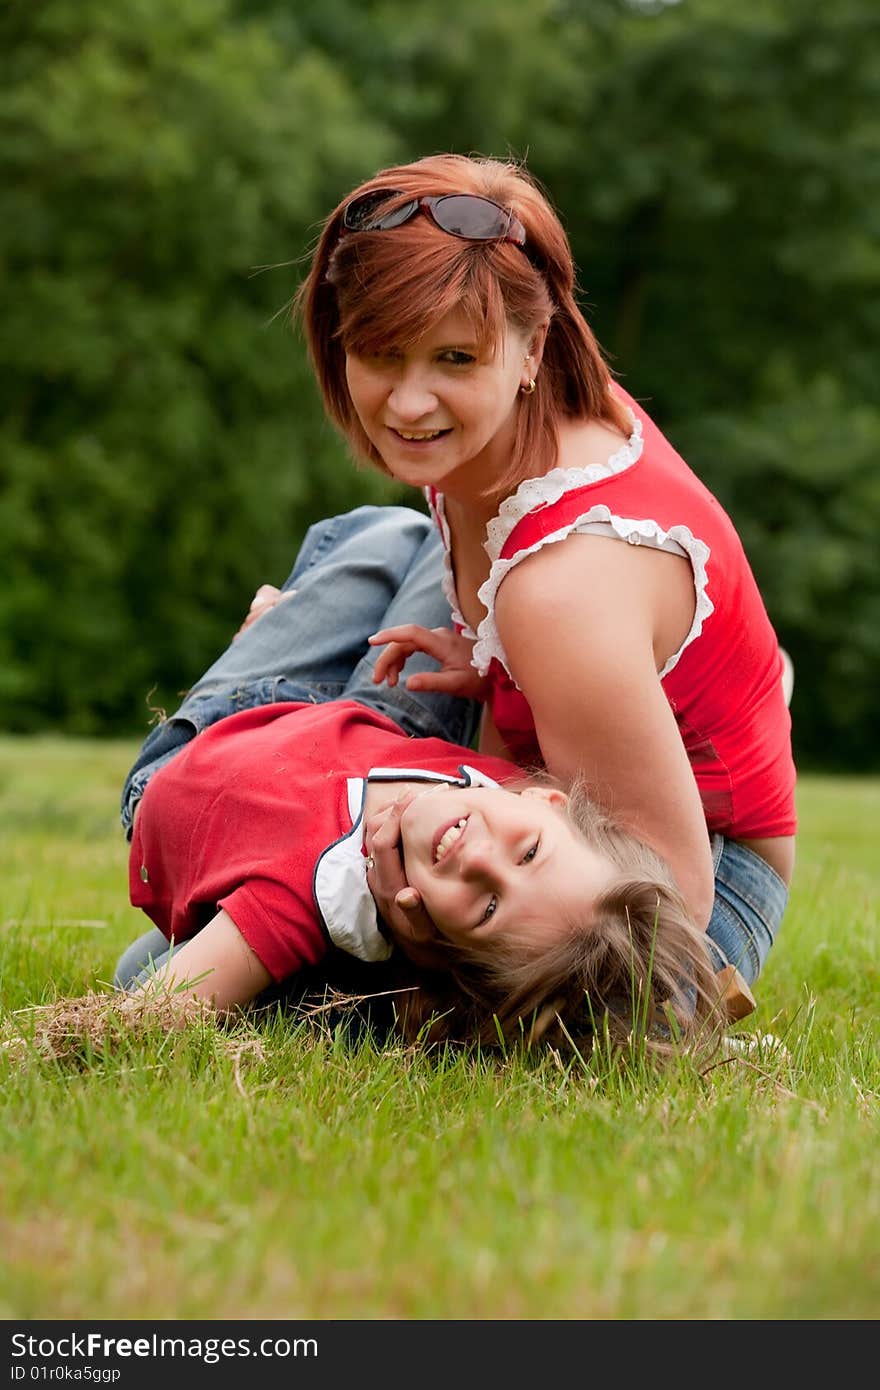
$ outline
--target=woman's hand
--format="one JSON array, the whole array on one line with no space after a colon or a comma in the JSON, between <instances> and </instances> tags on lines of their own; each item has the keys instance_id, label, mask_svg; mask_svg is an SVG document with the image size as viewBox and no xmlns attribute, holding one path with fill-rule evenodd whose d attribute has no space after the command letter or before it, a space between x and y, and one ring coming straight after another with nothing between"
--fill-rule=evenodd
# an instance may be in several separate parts
<instances>
[{"instance_id":1,"label":"woman's hand","mask_svg":"<svg viewBox=\"0 0 880 1390\"><path fill-rule=\"evenodd\" d=\"M418 650L440 662L440 671L415 673L405 680L406 689L443 692L471 700L484 700L488 692L488 680L478 674L471 664L474 642L455 631L444 627L431 629L415 624L405 624L380 630L368 639L372 646L387 645L377 660L373 676L374 683L387 682L389 686L397 685L401 672L408 657Z\"/></svg>"},{"instance_id":2,"label":"woman's hand","mask_svg":"<svg viewBox=\"0 0 880 1390\"><path fill-rule=\"evenodd\" d=\"M260 617L279 602L288 599L295 594L296 590L283 591L270 584L263 584L258 588L250 605L248 613L232 640L236 641Z\"/></svg>"},{"instance_id":3,"label":"woman's hand","mask_svg":"<svg viewBox=\"0 0 880 1390\"><path fill-rule=\"evenodd\" d=\"M442 963L429 943L437 938L433 922L423 907L420 895L407 881L400 846L400 823L402 814L422 789L413 788L403 793L399 799L366 818L365 823L364 845L368 855L367 882L381 917L388 927L393 940L414 963L435 968Z\"/></svg>"}]
</instances>

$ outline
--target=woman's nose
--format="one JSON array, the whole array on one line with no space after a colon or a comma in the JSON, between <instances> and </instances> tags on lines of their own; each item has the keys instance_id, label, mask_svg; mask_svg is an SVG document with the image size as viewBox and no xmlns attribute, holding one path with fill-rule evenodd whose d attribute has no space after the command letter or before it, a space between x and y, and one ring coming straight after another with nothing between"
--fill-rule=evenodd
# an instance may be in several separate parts
<instances>
[{"instance_id":1,"label":"woman's nose","mask_svg":"<svg viewBox=\"0 0 880 1390\"><path fill-rule=\"evenodd\" d=\"M402 372L395 382L389 396L389 404L399 422L415 422L427 416L437 408L437 398L426 375L417 370L408 369Z\"/></svg>"}]
</instances>

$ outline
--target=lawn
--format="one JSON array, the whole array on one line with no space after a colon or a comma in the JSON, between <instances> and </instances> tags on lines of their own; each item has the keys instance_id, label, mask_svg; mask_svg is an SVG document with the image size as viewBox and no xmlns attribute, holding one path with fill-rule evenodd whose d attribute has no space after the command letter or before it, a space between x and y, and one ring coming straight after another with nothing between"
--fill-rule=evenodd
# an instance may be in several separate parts
<instances>
[{"instance_id":1,"label":"lawn","mask_svg":"<svg viewBox=\"0 0 880 1390\"><path fill-rule=\"evenodd\" d=\"M567 1066L561 1059L418 1054L393 1044L382 1047L316 1023L277 1017L224 1032L196 1023L175 1035L145 1034L76 1068L36 1057L1 1061L0 1319L874 1319L880 1310L880 1169L877 1164L880 1079L877 1045L880 781L804 775L799 797L802 828L795 884L785 925L757 991L759 1010L736 1030L757 1040L754 1052L705 1070L684 1062L657 1079L637 1067L610 1069L600 1053ZM0 739L0 991L4 1018L59 996L103 987L122 948L146 923L127 903L126 848L115 813L119 786L136 748L125 742ZM783 1040L784 1051L759 1041L768 1032Z\"/></svg>"}]
</instances>

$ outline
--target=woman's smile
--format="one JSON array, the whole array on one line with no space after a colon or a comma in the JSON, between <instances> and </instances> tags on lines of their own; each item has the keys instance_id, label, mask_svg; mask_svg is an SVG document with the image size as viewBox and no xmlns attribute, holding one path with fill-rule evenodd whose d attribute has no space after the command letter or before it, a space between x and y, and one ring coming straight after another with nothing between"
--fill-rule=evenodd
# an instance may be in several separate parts
<instances>
[{"instance_id":1,"label":"woman's smile","mask_svg":"<svg viewBox=\"0 0 880 1390\"><path fill-rule=\"evenodd\" d=\"M439 428L427 431L415 432L390 425L386 427L403 442L409 444L429 444L451 433L451 428Z\"/></svg>"},{"instance_id":2,"label":"woman's smile","mask_svg":"<svg viewBox=\"0 0 880 1390\"><path fill-rule=\"evenodd\" d=\"M448 490L450 478L463 493L483 490L487 470L510 454L516 427L518 394L524 382L527 345L525 337L508 325L501 341L488 345L479 341L470 320L459 310L443 316L415 345L346 355L346 382L361 425L392 476L413 486L442 485Z\"/></svg>"}]
</instances>

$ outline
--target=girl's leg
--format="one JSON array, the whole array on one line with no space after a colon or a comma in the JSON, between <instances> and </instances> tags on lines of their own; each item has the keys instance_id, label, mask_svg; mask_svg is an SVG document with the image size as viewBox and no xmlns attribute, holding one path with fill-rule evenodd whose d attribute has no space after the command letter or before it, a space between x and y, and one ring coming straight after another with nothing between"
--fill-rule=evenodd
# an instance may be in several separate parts
<instances>
[{"instance_id":1,"label":"girl's leg","mask_svg":"<svg viewBox=\"0 0 880 1390\"><path fill-rule=\"evenodd\" d=\"M175 714L155 727L146 738L123 786L121 809L122 825L129 839L134 811L151 777L201 729L241 709L282 699L311 700L338 697L366 647L366 637L376 628L419 549L431 524L426 516L406 508L363 507L313 525L306 534L295 565L283 588L297 593L268 611L227 648L190 690Z\"/></svg>"},{"instance_id":2,"label":"girl's leg","mask_svg":"<svg viewBox=\"0 0 880 1390\"><path fill-rule=\"evenodd\" d=\"M367 646L367 636L390 622L408 620L434 627L449 623L451 615L441 591L442 552L429 517L408 508L365 506L314 525L307 533L295 565L283 588L296 593L267 611L240 636L193 686L178 710L149 734L126 780L122 796L122 824L130 839L133 812L151 776L201 729L241 709L282 700L322 700L352 697L382 711L408 732L470 743L477 717L471 704L451 697L408 692L402 687L372 686L368 669L379 654ZM429 658L415 656L409 669L424 669L432 664Z\"/></svg>"},{"instance_id":3,"label":"girl's leg","mask_svg":"<svg viewBox=\"0 0 880 1390\"><path fill-rule=\"evenodd\" d=\"M118 961L114 973L113 983L118 989L132 990L163 964L173 954L167 938L154 926L130 944Z\"/></svg>"},{"instance_id":4,"label":"girl's leg","mask_svg":"<svg viewBox=\"0 0 880 1390\"><path fill-rule=\"evenodd\" d=\"M467 746L471 745L477 730L480 708L476 702L440 693L410 692L404 686L404 678L394 687L372 684L373 669L382 649L368 647L355 668L342 693L344 698L355 699L380 711L395 721L406 733L416 737L435 737ZM442 589L443 565L443 546L437 529L431 524L402 584L392 597L376 629L411 622L430 628L451 626L451 611ZM436 669L437 663L429 656L416 652L407 660L405 675Z\"/></svg>"},{"instance_id":5,"label":"girl's leg","mask_svg":"<svg viewBox=\"0 0 880 1390\"><path fill-rule=\"evenodd\" d=\"M409 508L365 506L316 524L308 530L293 570L281 588L296 594L268 610L232 644L191 688L182 708L199 695L264 681L285 681L289 692L281 698L331 698L340 695L366 648L366 638L380 626L391 602L401 588L432 526L429 518Z\"/></svg>"}]
</instances>

